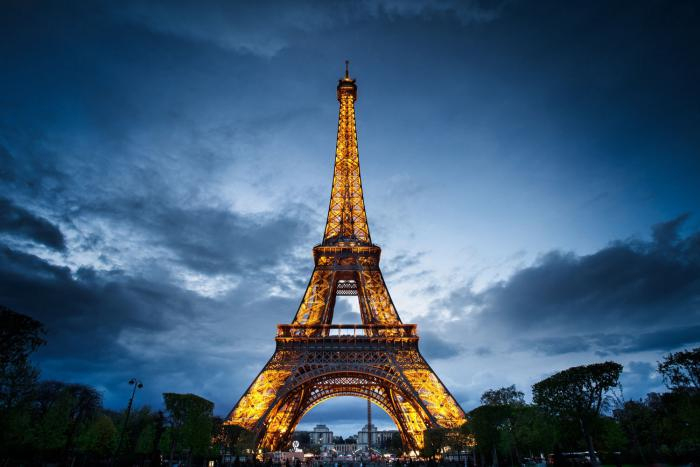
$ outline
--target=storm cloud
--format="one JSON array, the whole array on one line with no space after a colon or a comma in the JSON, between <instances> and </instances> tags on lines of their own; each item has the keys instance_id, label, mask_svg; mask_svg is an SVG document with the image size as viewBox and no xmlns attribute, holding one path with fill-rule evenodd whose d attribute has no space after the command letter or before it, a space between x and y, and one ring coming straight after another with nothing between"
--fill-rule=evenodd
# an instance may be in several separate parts
<instances>
[{"instance_id":1,"label":"storm cloud","mask_svg":"<svg viewBox=\"0 0 700 467\"><path fill-rule=\"evenodd\" d=\"M145 382L139 403L159 405L164 391L194 392L215 401L217 414L226 414L273 352L275 324L291 322L313 267L311 248L321 240L331 182L337 124L336 84L347 58L359 88L356 113L365 200L372 239L382 247L382 266L392 298L404 322L417 324L425 357L466 409L472 409L485 389L515 384L522 390L553 371L603 358L624 363L626 390L634 396L659 387L652 370L661 353L696 344L699 333L699 242L700 184L698 83L700 78L698 7L692 2L622 4L606 2L382 2L273 2L262 5L212 1L193 6L182 2L8 2L0 19L0 303L45 322L49 343L35 356L44 378L94 384L112 409L124 407L126 381L135 375ZM338 421L347 435L364 423L356 402L340 401L315 408L304 423ZM358 310L339 300L336 320L358 321Z\"/></svg>"},{"instance_id":2,"label":"storm cloud","mask_svg":"<svg viewBox=\"0 0 700 467\"><path fill-rule=\"evenodd\" d=\"M480 326L498 329L514 336L514 345L548 354L594 351L602 355L653 350L669 350L700 341L700 232L696 231L683 235L681 230L689 216L685 214L670 221L654 225L650 240L635 239L616 241L595 253L584 255L555 251L544 254L532 265L516 271L507 279L475 292L471 285L458 289L437 305L448 308L455 318L475 321Z\"/></svg>"},{"instance_id":3,"label":"storm cloud","mask_svg":"<svg viewBox=\"0 0 700 467\"><path fill-rule=\"evenodd\" d=\"M58 227L42 217L36 215L21 207L15 205L11 200L4 198L0 198L0 233L2 233L22 238L44 245L52 249L61 251L65 249L65 240L62 233Z\"/></svg>"}]
</instances>

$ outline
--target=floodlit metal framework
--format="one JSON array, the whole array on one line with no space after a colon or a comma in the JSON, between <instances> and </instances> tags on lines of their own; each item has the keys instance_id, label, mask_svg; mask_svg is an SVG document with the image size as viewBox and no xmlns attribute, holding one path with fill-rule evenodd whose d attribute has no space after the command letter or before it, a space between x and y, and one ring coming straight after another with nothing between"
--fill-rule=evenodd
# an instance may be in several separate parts
<instances>
[{"instance_id":1,"label":"floodlit metal framework","mask_svg":"<svg viewBox=\"0 0 700 467\"><path fill-rule=\"evenodd\" d=\"M423 447L423 432L430 427L457 427L466 421L464 412L419 352L416 325L402 323L390 296L379 267L381 249L371 242L363 198L355 122L354 103L357 97L356 81L348 76L347 61L345 77L338 82L337 95L340 104L334 173L327 222L322 243L313 248L315 268L292 325L278 325L275 353L229 414L225 423L238 425L254 431L260 449L273 450L284 448L301 418L316 405L330 398L348 395L367 399L385 410L397 425L405 446L413 451ZM332 325L335 297L357 295L363 325Z\"/></svg>"}]
</instances>

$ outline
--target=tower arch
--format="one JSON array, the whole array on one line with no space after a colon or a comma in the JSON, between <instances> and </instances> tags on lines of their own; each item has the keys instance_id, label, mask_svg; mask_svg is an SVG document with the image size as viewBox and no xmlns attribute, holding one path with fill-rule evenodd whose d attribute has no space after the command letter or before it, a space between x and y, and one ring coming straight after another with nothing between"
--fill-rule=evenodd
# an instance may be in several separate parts
<instances>
[{"instance_id":1,"label":"tower arch","mask_svg":"<svg viewBox=\"0 0 700 467\"><path fill-rule=\"evenodd\" d=\"M280 391L277 403L271 407L260 419L258 430L266 433L261 441L261 445L276 449L284 448L289 442L292 433L305 414L322 402L339 396L353 396L368 400L383 409L391 418L397 426L404 444L415 451L422 446L423 431L432 424L429 413L410 392L411 388L392 377L385 377L355 368L351 370L333 369L301 379L293 386Z\"/></svg>"}]
</instances>

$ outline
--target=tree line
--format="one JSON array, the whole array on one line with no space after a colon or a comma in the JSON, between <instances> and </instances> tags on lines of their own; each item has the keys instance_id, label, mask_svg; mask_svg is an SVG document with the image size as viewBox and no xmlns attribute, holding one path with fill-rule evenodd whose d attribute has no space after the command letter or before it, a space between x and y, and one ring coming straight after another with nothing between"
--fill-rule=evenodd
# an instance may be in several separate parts
<instances>
[{"instance_id":1,"label":"tree line","mask_svg":"<svg viewBox=\"0 0 700 467\"><path fill-rule=\"evenodd\" d=\"M667 354L658 364L657 370L669 391L662 393L651 393L641 400L625 400L619 380L623 366L611 361L574 367L555 373L532 386L533 402L525 403L524 393L511 386L485 391L481 398L481 405L468 413L468 422L454 430L438 429L428 430L423 455L427 457L439 455L449 449L455 451L469 449L473 457L469 460L481 466L520 465L524 458L537 458L553 454L549 461L559 465L569 465L584 461L593 464L684 464L700 462L700 348ZM575 452L586 452L587 456L572 457Z\"/></svg>"},{"instance_id":2,"label":"tree line","mask_svg":"<svg viewBox=\"0 0 700 467\"><path fill-rule=\"evenodd\" d=\"M164 410L155 410L147 406L135 410L127 420L125 412L104 408L101 393L88 385L39 380L39 371L31 363L29 356L45 343L42 323L0 305L0 465L43 465L50 464L80 466L105 465L161 465L161 459L188 465L201 465L203 460L218 459L223 451L239 452L253 448L253 435L237 427L223 427L223 419L213 416L213 403L195 394L163 393Z\"/></svg>"},{"instance_id":3,"label":"tree line","mask_svg":"<svg viewBox=\"0 0 700 467\"><path fill-rule=\"evenodd\" d=\"M649 393L644 400L624 400L619 382L623 366L613 361L573 367L553 374L532 386L533 402L526 404L523 393L513 386L486 391L481 398L481 405L468 413L468 422L456 429L431 429L426 431L422 456L433 458L456 452L458 458L469 451L471 462L481 466L520 465L523 458L555 453L554 463L569 465L564 453L586 451L593 463L687 463L700 461L700 348L665 355L657 368L668 390L663 393ZM240 427L223 425L223 420L213 415L214 403L193 394L163 393L163 411L141 406L127 419L125 412L109 410L103 406L101 394L91 386L53 381L40 381L38 370L31 364L30 355L45 343L43 325L36 320L0 306L0 465L41 465L49 463L77 466L86 465L161 465L161 460L200 465L205 460L220 459L224 452L234 456L253 452L255 439L252 433ZM400 437L396 437L386 449L399 452Z\"/></svg>"}]
</instances>

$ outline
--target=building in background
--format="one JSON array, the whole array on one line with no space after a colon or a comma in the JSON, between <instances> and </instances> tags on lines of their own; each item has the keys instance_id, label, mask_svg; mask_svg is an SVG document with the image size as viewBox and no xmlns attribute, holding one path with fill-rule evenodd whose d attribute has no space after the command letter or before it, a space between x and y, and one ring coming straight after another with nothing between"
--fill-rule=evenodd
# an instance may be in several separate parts
<instances>
[{"instance_id":1,"label":"building in background","mask_svg":"<svg viewBox=\"0 0 700 467\"><path fill-rule=\"evenodd\" d=\"M322 424L317 424L314 428L309 434L311 444L314 445L328 446L333 444L333 433L326 425Z\"/></svg>"},{"instance_id":2,"label":"building in background","mask_svg":"<svg viewBox=\"0 0 700 467\"><path fill-rule=\"evenodd\" d=\"M373 423L370 430L368 430L368 425L366 425L357 433L357 445L358 449L366 449L368 444L368 438L370 432L371 434L372 448L383 449L389 444L394 436L399 434L398 430L383 430L379 431Z\"/></svg>"}]
</instances>

